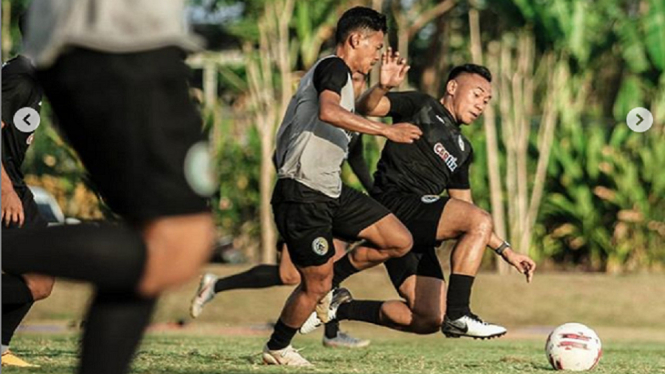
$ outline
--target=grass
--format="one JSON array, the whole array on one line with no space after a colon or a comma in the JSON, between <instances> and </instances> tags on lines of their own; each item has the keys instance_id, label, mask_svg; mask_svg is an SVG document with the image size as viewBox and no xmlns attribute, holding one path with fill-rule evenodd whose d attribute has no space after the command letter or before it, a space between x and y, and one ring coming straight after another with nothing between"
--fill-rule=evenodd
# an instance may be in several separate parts
<instances>
[{"instance_id":1,"label":"grass","mask_svg":"<svg viewBox=\"0 0 665 374\"><path fill-rule=\"evenodd\" d=\"M271 332L268 323L275 320L291 287L283 287L257 291L233 291L218 295L198 320L192 323L187 316L189 300L196 288L196 281L164 295L155 314L153 327L147 335L134 363L134 373L280 373L284 372L347 373L479 373L552 373L543 351L546 336L554 326L567 322L581 322L595 329L603 341L604 355L595 373L665 373L665 275L644 275L612 276L601 274L555 273L537 274L534 283L527 285L517 273L503 277L488 273L479 276L474 287L472 306L480 316L507 326L510 334L500 340L478 341L462 339L446 339L440 334L416 336L365 324L345 322L341 326L355 335L372 339L372 346L362 350L329 350L320 345L320 333L295 337L294 346L305 349L303 355L317 365L314 369L291 369L262 366L259 352ZM74 326L81 320L90 292L88 286L60 281L50 298L36 304L12 343L12 349L21 356L43 366L38 369L21 369L3 368L2 373L35 373L56 374L72 373L76 364L78 334ZM379 267L353 277L346 284L357 298L383 299L397 298L384 271ZM248 267L214 265L206 269L222 275L235 273Z\"/></svg>"},{"instance_id":2,"label":"grass","mask_svg":"<svg viewBox=\"0 0 665 374\"><path fill-rule=\"evenodd\" d=\"M215 373L266 373L305 372L342 374L347 373L371 374L380 373L502 374L507 373L552 373L543 351L543 342L536 340L515 340L477 341L461 339L445 339L440 336L424 337L412 337L406 336L402 339L377 338L369 348L358 350L325 349L315 338L298 338L299 347L304 348L303 355L317 365L314 369L297 369L262 365L259 353L266 337L228 336L197 336L158 332L147 337L134 363L134 373L187 373L192 374ZM43 366L38 369L17 369L3 368L2 372L6 374L35 372L47 374L73 373L76 353L76 341L74 335L40 336L27 334L16 347L16 352ZM646 374L665 373L665 360L662 343L649 343L608 342L604 348L604 355L595 373L630 374Z\"/></svg>"}]
</instances>

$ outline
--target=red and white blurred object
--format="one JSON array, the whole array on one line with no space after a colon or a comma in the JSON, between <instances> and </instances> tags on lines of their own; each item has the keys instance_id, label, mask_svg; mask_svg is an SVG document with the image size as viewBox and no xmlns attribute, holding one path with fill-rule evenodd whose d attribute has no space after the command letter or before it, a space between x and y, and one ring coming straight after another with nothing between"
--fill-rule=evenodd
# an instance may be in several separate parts
<instances>
[{"instance_id":1,"label":"red and white blurred object","mask_svg":"<svg viewBox=\"0 0 665 374\"><path fill-rule=\"evenodd\" d=\"M602 355L602 349L601 342L597 334L591 328L579 323L566 323L555 328L548 336L545 349L547 357L554 370L583 371L593 369L598 363Z\"/></svg>"}]
</instances>

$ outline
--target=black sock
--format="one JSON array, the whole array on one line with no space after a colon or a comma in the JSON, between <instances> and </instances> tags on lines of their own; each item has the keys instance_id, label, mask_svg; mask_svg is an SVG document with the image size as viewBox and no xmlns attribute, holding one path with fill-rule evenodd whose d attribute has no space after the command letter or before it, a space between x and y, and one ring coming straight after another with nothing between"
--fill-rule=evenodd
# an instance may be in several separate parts
<instances>
[{"instance_id":1,"label":"black sock","mask_svg":"<svg viewBox=\"0 0 665 374\"><path fill-rule=\"evenodd\" d=\"M280 318L274 326L274 330L267 345L270 350L279 350L287 347L295 335L298 329L290 327L283 323Z\"/></svg>"},{"instance_id":2,"label":"black sock","mask_svg":"<svg viewBox=\"0 0 665 374\"><path fill-rule=\"evenodd\" d=\"M12 338L16 330L25 316L29 311L34 302L28 302L21 304L7 304L3 303L2 308L2 345L9 346Z\"/></svg>"},{"instance_id":3,"label":"black sock","mask_svg":"<svg viewBox=\"0 0 665 374\"><path fill-rule=\"evenodd\" d=\"M2 263L3 271L14 274L37 273L91 282L100 290L119 292L134 292L144 269L146 258L146 249L140 233L126 226L107 224L101 225L81 224L81 225L34 229L26 228L19 230L6 230L3 234Z\"/></svg>"},{"instance_id":4,"label":"black sock","mask_svg":"<svg viewBox=\"0 0 665 374\"><path fill-rule=\"evenodd\" d=\"M333 287L338 287L346 278L360 271L351 264L349 257L349 252L347 254L334 263L334 267L333 269L334 273L333 282Z\"/></svg>"},{"instance_id":5,"label":"black sock","mask_svg":"<svg viewBox=\"0 0 665 374\"><path fill-rule=\"evenodd\" d=\"M3 273L2 276L2 301L3 305L10 304L19 304L32 303L34 300L31 291L21 276Z\"/></svg>"},{"instance_id":6,"label":"black sock","mask_svg":"<svg viewBox=\"0 0 665 374\"><path fill-rule=\"evenodd\" d=\"M353 300L339 306L336 315L336 320L349 320L367 322L379 325L381 325L380 312L383 301L369 300Z\"/></svg>"},{"instance_id":7,"label":"black sock","mask_svg":"<svg viewBox=\"0 0 665 374\"><path fill-rule=\"evenodd\" d=\"M279 266L275 265L258 265L245 272L217 280L214 287L215 293L235 289L248 289L265 288L284 284L283 283L279 273Z\"/></svg>"},{"instance_id":8,"label":"black sock","mask_svg":"<svg viewBox=\"0 0 665 374\"><path fill-rule=\"evenodd\" d=\"M128 372L134 354L153 311L156 299L145 299L129 294L97 293L87 315L85 330L82 343L82 349L79 374L124 374Z\"/></svg>"},{"instance_id":9,"label":"black sock","mask_svg":"<svg viewBox=\"0 0 665 374\"><path fill-rule=\"evenodd\" d=\"M333 338L337 337L340 328L339 327L339 321L337 320L333 320L325 324L325 337L329 339L333 339Z\"/></svg>"},{"instance_id":10,"label":"black sock","mask_svg":"<svg viewBox=\"0 0 665 374\"><path fill-rule=\"evenodd\" d=\"M446 313L447 317L454 320L460 318L470 312L470 298L472 286L475 278L472 276L456 274L451 274L447 294L447 304Z\"/></svg>"}]
</instances>

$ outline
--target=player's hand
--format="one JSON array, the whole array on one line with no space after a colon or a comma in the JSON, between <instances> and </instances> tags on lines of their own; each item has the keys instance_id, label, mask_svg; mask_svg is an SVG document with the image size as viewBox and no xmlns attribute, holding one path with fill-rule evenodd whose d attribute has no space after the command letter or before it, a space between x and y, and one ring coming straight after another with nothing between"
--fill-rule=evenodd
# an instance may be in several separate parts
<instances>
[{"instance_id":1,"label":"player's hand","mask_svg":"<svg viewBox=\"0 0 665 374\"><path fill-rule=\"evenodd\" d=\"M509 248L504 251L502 256L504 260L510 264L514 267L521 273L525 275L527 283L530 283L533 278L534 273L536 268L536 263L529 257L523 254L518 253Z\"/></svg>"},{"instance_id":2,"label":"player's hand","mask_svg":"<svg viewBox=\"0 0 665 374\"><path fill-rule=\"evenodd\" d=\"M406 74L410 68L410 66L406 64L406 58L401 58L399 52L393 51L391 47L388 47L386 52L383 53L381 66L379 83L381 87L388 90L400 85L406 79Z\"/></svg>"},{"instance_id":3,"label":"player's hand","mask_svg":"<svg viewBox=\"0 0 665 374\"><path fill-rule=\"evenodd\" d=\"M423 132L416 126L412 124L408 123L398 123L391 126L388 126L385 133L385 137L390 140L399 143L412 143L416 140L419 139Z\"/></svg>"},{"instance_id":4,"label":"player's hand","mask_svg":"<svg viewBox=\"0 0 665 374\"><path fill-rule=\"evenodd\" d=\"M16 223L20 226L22 226L24 221L24 213L22 203L20 199L14 190L9 190L7 191L2 191L1 205L2 209L2 221L5 225L5 226L9 227L12 222Z\"/></svg>"}]
</instances>

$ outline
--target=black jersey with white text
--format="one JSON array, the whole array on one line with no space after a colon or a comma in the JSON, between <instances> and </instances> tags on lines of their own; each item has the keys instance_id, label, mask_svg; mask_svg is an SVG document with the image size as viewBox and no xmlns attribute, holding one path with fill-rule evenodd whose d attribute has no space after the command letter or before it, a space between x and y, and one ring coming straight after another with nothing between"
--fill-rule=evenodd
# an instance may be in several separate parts
<instances>
[{"instance_id":1,"label":"black jersey with white text","mask_svg":"<svg viewBox=\"0 0 665 374\"><path fill-rule=\"evenodd\" d=\"M4 124L2 131L2 163L14 186L24 186L24 177L21 171L21 166L25 158L26 152L34 137L34 132L22 132L15 127L13 117L18 110L24 107L32 108L39 112L42 100L43 92L36 79L34 68L28 58L20 55L10 60L2 66L2 120Z\"/></svg>"},{"instance_id":2,"label":"black jersey with white text","mask_svg":"<svg viewBox=\"0 0 665 374\"><path fill-rule=\"evenodd\" d=\"M424 195L439 195L446 189L469 189L469 166L472 160L473 151L470 143L461 133L458 125L447 109L437 100L429 95L417 92L388 93L391 106L388 116L393 117L393 122L409 122L419 127L424 133L419 139L410 144L396 143L388 140L384 148L375 173L373 193L394 192L414 193Z\"/></svg>"}]
</instances>

